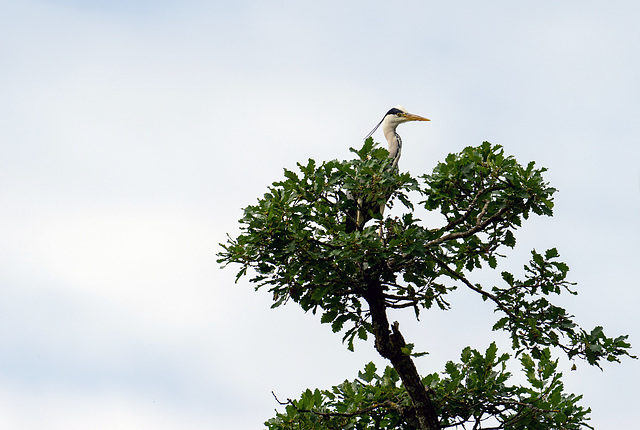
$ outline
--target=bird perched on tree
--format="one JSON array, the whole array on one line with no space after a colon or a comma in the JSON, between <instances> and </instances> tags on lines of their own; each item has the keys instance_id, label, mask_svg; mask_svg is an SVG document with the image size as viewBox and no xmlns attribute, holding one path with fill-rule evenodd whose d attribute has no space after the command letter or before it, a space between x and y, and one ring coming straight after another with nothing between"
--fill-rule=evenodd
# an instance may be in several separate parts
<instances>
[{"instance_id":1,"label":"bird perched on tree","mask_svg":"<svg viewBox=\"0 0 640 430\"><path fill-rule=\"evenodd\" d=\"M388 143L389 157L393 160L390 164L391 169L396 170L401 155L402 143L400 136L397 134L396 129L400 124L411 121L428 121L430 120L421 116L409 113L404 107L398 105L387 112L383 118L378 124L365 138L367 139L381 126L384 135ZM361 231L364 226L372 217L370 212L379 210L381 214L384 210L384 204L378 208L367 205L363 198L359 197L357 200L357 208L347 214L345 230L349 234L357 229Z\"/></svg>"}]
</instances>

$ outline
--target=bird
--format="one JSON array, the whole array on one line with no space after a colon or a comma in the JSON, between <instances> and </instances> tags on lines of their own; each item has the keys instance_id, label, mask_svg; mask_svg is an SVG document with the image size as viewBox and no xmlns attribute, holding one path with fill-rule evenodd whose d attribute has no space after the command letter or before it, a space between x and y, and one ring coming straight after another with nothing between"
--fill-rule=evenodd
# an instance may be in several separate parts
<instances>
[{"instance_id":1,"label":"bird","mask_svg":"<svg viewBox=\"0 0 640 430\"><path fill-rule=\"evenodd\" d=\"M424 117L410 113L403 107L399 105L392 108L386 113L382 119L364 139L365 140L372 136L375 131L381 126L384 135L387 141L389 156L392 160L389 167L393 171L397 170L402 148L402 141L396 130L399 125L406 122L415 121L431 121ZM369 212L376 209L364 204L364 199L361 197L357 199L357 208L347 213L345 229L346 234L357 230L361 231L364 226L372 217ZM379 207L380 214L384 211L384 204Z\"/></svg>"}]
</instances>

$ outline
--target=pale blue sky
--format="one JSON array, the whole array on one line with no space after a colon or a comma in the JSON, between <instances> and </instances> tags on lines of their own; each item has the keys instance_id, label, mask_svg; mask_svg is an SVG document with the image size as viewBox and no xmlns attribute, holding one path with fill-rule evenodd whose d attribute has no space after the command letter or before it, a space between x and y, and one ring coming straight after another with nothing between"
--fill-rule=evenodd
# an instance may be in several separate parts
<instances>
[{"instance_id":1,"label":"pale blue sky","mask_svg":"<svg viewBox=\"0 0 640 430\"><path fill-rule=\"evenodd\" d=\"M529 6L511 1L430 1L218 2L138 1L116 2L4 0L0 5L0 257L0 427L27 429L255 429L274 414L273 389L281 398L294 397L305 387L326 387L352 377L369 359L384 365L368 344L359 344L351 354L319 319L291 307L270 311L270 297L243 281L233 286L234 270L221 271L214 260L226 233L236 234L240 211L299 160L345 158L390 107L399 103L432 121L401 126L404 147L400 168L419 174L428 171L447 154L486 140L503 145L523 163L533 160L550 169L547 178L560 190L553 219L533 219L519 232L519 248L505 265L520 268L531 248L558 247L581 294L561 301L586 328L602 323L609 335L628 333L636 347L640 341L638 253L640 208L640 61L637 26L640 7L632 2L539 1ZM423 373L439 370L465 346L487 347L493 316L480 300L454 295L455 311L426 316L420 326L401 318L407 339L432 353L418 362ZM567 391L585 394L596 428L636 429L639 416L632 381L640 380L640 363L628 360L621 365L605 365L605 373L578 363L578 372L567 372Z\"/></svg>"}]
</instances>

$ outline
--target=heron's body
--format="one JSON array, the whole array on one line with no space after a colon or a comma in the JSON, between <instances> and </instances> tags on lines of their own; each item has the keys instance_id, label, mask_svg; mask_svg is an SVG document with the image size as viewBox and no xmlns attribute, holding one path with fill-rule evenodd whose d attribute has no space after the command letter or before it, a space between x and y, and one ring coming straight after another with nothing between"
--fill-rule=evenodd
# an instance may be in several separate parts
<instances>
[{"instance_id":1,"label":"heron's body","mask_svg":"<svg viewBox=\"0 0 640 430\"><path fill-rule=\"evenodd\" d=\"M405 122L414 121L429 121L429 119L416 115L408 113L406 109L401 106L396 106L388 111L378 125L367 135L365 139L369 138L380 126L387 141L388 145L389 156L392 160L391 167L393 170L397 169L402 149L402 141L396 130L399 125ZM355 229L362 230L365 223L371 219L369 212L372 208L367 207L362 197L357 199L358 207L356 213L348 214L347 217L346 232L354 231ZM381 213L385 209L383 204L379 209Z\"/></svg>"}]
</instances>

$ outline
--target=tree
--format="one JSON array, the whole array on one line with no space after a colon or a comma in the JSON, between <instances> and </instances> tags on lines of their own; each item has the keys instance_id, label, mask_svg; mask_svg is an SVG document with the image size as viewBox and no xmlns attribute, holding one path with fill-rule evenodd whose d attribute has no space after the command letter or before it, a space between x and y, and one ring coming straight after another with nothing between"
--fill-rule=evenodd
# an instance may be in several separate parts
<instances>
[{"instance_id":1,"label":"tree","mask_svg":"<svg viewBox=\"0 0 640 430\"><path fill-rule=\"evenodd\" d=\"M502 253L516 244L514 233L531 214L552 216L554 188L543 180L544 168L536 168L533 162L523 167L500 146L487 143L450 155L430 173L416 178L389 168L388 152L367 139L354 160L299 164L297 172L285 169L283 181L274 182L264 196L244 210L240 235L223 243L218 262L240 264L236 280L252 271L250 281L273 293L273 308L293 300L305 310L321 314L321 322L330 324L333 332L341 332L350 351L356 338L366 340L373 335L375 349L392 364L379 374L372 362L354 379L325 390L308 390L297 400L286 399L284 411L266 423L269 429L436 429L468 425L476 429L577 429L587 425L589 409L579 404L581 396L565 393L554 352L600 367L603 360L616 361L631 354L627 336L607 337L601 327L584 331L564 309L551 303L551 297L562 293L577 294L567 279L568 270L555 248L539 253L533 250L522 279L502 270L499 285L488 287L472 281L471 273L485 267L496 270ZM416 317L435 306L448 310L447 294L459 287L481 296L499 315L492 329L509 332L513 354L499 353L494 342L483 352L465 348L458 363L449 362L442 374L419 375L414 362L414 345L405 341L397 322L389 323L389 309L412 309ZM355 195L380 205L399 206L403 214L395 216L369 212L374 221L359 230L345 232L346 216L358 209ZM507 365L512 356L519 359L529 385L510 386ZM414 200L426 210L441 214L441 225L428 226L415 217Z\"/></svg>"}]
</instances>

